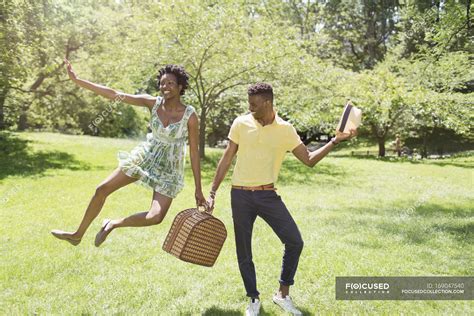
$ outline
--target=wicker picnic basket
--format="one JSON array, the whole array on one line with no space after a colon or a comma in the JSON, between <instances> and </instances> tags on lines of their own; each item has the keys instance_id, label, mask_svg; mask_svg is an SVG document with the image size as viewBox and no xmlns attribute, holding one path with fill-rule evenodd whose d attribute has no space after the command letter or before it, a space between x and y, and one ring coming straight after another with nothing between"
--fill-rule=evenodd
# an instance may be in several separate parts
<instances>
[{"instance_id":1,"label":"wicker picnic basket","mask_svg":"<svg viewBox=\"0 0 474 316\"><path fill-rule=\"evenodd\" d=\"M227 236L227 232L223 223L212 215L211 212L201 211L196 208L191 208L180 212L175 218L162 247L165 251L184 261L209 267L213 266L218 256Z\"/></svg>"}]
</instances>

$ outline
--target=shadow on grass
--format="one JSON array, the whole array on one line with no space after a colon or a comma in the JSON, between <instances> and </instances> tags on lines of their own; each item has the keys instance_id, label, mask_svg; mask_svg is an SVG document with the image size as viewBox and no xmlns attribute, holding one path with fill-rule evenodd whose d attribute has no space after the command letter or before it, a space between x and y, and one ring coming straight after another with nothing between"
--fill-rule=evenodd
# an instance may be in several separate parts
<instances>
[{"instance_id":1,"label":"shadow on grass","mask_svg":"<svg viewBox=\"0 0 474 316\"><path fill-rule=\"evenodd\" d=\"M458 242L463 243L465 242L471 244L474 242L474 224L470 223L442 223L416 224L408 223L406 224L381 224L377 225L380 231L386 236L389 234L402 237L404 241L410 244L424 244L435 238L438 233L446 233Z\"/></svg>"},{"instance_id":2,"label":"shadow on grass","mask_svg":"<svg viewBox=\"0 0 474 316\"><path fill-rule=\"evenodd\" d=\"M243 313L243 311L233 310L225 310L218 307L211 307L205 311L200 315L205 316L241 316ZM259 316L260 315L264 316L267 315L274 315L273 313L269 313L265 311L264 306L262 306L260 310ZM303 315L312 315L312 313L306 309L301 309L300 307L300 311L301 311Z\"/></svg>"},{"instance_id":3,"label":"shadow on grass","mask_svg":"<svg viewBox=\"0 0 474 316\"><path fill-rule=\"evenodd\" d=\"M28 176L42 174L48 169L88 170L91 168L89 164L76 160L73 155L65 152L57 151L33 151L29 146L29 141L21 139L13 134L2 132L0 135L0 180L13 175L21 175Z\"/></svg>"},{"instance_id":4,"label":"shadow on grass","mask_svg":"<svg viewBox=\"0 0 474 316\"><path fill-rule=\"evenodd\" d=\"M450 223L436 224L432 225L433 231L441 231L446 232L453 236L460 241L463 241L467 243L472 245L474 242L474 223L473 222L469 223Z\"/></svg>"},{"instance_id":5,"label":"shadow on grass","mask_svg":"<svg viewBox=\"0 0 474 316\"><path fill-rule=\"evenodd\" d=\"M241 316L242 314L242 312L237 310L225 310L218 307L214 307L214 306L205 311L200 315L205 316L218 316L222 315L237 316Z\"/></svg>"},{"instance_id":6,"label":"shadow on grass","mask_svg":"<svg viewBox=\"0 0 474 316\"><path fill-rule=\"evenodd\" d=\"M465 161L458 161L463 158L455 158L456 162L451 158L432 159L416 160L411 159L404 157L401 158L397 157L388 157L366 156L361 156L346 154L335 154L330 156L333 158L348 158L362 160L370 160L383 162L396 163L408 163L418 165L433 165L442 167L445 166L451 166L472 169L474 168L474 166L471 162Z\"/></svg>"},{"instance_id":7,"label":"shadow on grass","mask_svg":"<svg viewBox=\"0 0 474 316\"><path fill-rule=\"evenodd\" d=\"M408 244L428 244L440 234L444 234L449 237L455 243L461 245L465 243L470 244L474 243L474 222L472 222L472 212L464 208L458 207L448 207L436 204L427 204L411 212L406 213L403 211L395 212L393 208L379 208L377 213L371 212L366 212L362 209L339 210L334 211L342 215L320 223L323 225L336 226L341 234L351 235L359 231L360 228L367 227L371 232L364 232L363 228L358 235L364 239L361 235L367 234L367 240L363 241L359 240L348 240L348 242L365 248L378 249L383 247L383 240L394 238Z\"/></svg>"},{"instance_id":8,"label":"shadow on grass","mask_svg":"<svg viewBox=\"0 0 474 316\"><path fill-rule=\"evenodd\" d=\"M310 311L295 304L296 307L301 311L303 316L309 316L314 315L314 314L310 312ZM270 313L266 312L263 305L262 304L260 315L264 315L262 316L269 315L274 315L274 313ZM285 315L291 315L290 313L286 313L278 307L277 307L281 312L278 314ZM275 304L270 300L268 303L268 304ZM267 304L267 303L266 301L265 304Z\"/></svg>"},{"instance_id":9,"label":"shadow on grass","mask_svg":"<svg viewBox=\"0 0 474 316\"><path fill-rule=\"evenodd\" d=\"M448 207L437 204L427 203L420 206L415 209L414 213L424 217L432 217L430 218L444 217L448 215L452 217L461 218L465 217L466 218L470 217L473 213L471 209L466 208L452 207Z\"/></svg>"}]
</instances>

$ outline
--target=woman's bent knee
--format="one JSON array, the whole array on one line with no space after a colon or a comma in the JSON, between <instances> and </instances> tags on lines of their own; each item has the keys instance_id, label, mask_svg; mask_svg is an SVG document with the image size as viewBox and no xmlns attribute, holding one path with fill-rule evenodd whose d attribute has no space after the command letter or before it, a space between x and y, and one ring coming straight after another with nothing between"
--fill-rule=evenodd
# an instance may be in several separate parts
<instances>
[{"instance_id":1,"label":"woman's bent knee","mask_svg":"<svg viewBox=\"0 0 474 316\"><path fill-rule=\"evenodd\" d=\"M96 197L105 198L110 194L110 190L104 185L100 185L96 188L95 193L95 195Z\"/></svg>"}]
</instances>

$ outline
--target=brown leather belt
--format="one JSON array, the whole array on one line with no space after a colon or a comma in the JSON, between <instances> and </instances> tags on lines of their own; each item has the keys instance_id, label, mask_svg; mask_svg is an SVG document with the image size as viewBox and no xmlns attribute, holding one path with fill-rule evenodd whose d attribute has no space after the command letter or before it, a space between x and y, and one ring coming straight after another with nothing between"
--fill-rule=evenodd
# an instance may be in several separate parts
<instances>
[{"instance_id":1,"label":"brown leather belt","mask_svg":"<svg viewBox=\"0 0 474 316\"><path fill-rule=\"evenodd\" d=\"M277 190L277 188L275 188L273 183L264 185L256 186L240 186L232 185L232 188L236 189L245 190L255 191L266 190Z\"/></svg>"}]
</instances>

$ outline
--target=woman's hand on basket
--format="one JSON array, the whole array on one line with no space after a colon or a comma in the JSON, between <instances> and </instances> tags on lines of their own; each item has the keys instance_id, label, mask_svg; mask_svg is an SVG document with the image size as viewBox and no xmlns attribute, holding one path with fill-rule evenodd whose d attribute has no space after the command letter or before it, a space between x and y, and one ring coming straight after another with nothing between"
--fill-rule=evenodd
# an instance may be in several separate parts
<instances>
[{"instance_id":1,"label":"woman's hand on basket","mask_svg":"<svg viewBox=\"0 0 474 316\"><path fill-rule=\"evenodd\" d=\"M196 190L195 192L196 206L203 206L207 209L208 207L206 199L203 194L202 191L203 190Z\"/></svg>"}]
</instances>

